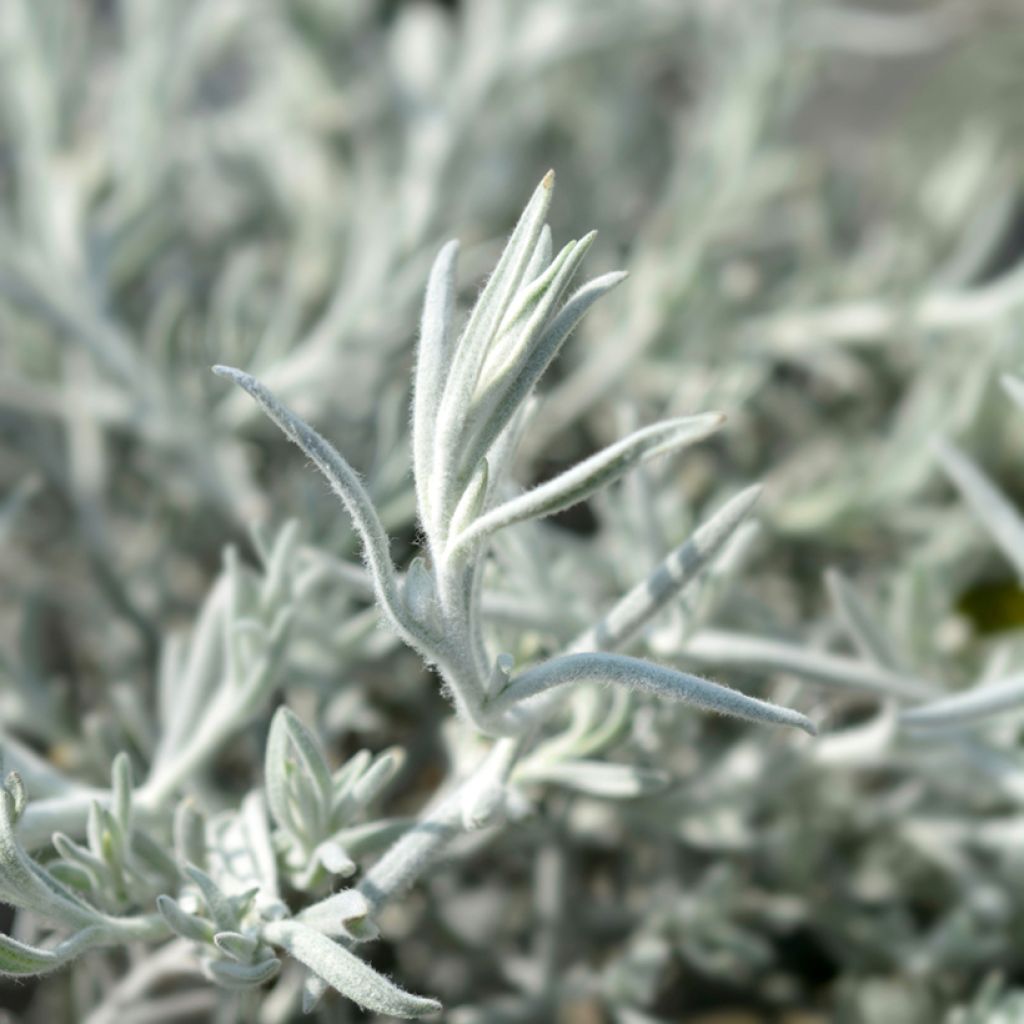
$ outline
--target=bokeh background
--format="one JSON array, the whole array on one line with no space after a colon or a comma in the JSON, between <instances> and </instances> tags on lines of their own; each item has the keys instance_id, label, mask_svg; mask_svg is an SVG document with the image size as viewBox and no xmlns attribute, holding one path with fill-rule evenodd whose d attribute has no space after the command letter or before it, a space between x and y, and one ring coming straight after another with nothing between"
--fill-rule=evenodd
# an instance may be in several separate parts
<instances>
[{"instance_id":1,"label":"bokeh background","mask_svg":"<svg viewBox=\"0 0 1024 1024\"><path fill-rule=\"evenodd\" d=\"M1024 504L1024 415L1000 389L1000 374L1024 370L1024 6L1017 0L830 3L813 0L174 0L1 0L0 46L0 730L68 775L101 783L117 748L146 752L152 692L165 639L191 625L228 542L251 558L253 534L297 516L310 551L353 560L356 541L326 487L248 401L208 372L215 361L245 367L341 447L380 502L401 560L416 548L406 414L418 308L430 260L448 237L462 238L463 298L471 299L537 180L556 169L555 239L599 228L589 271L627 267L632 277L587 318L551 375L519 464L523 481L538 480L656 416L722 408L730 424L712 443L545 526L528 543L558 572L519 591L537 617L601 604L641 576L723 496L762 480L761 532L722 577L703 635L674 614L647 640L649 652L816 711L831 744L788 744L754 729L641 707L617 756L672 771L671 791L622 802L553 791L528 822L461 847L389 923L373 961L415 990L439 994L457 1024L509 1021L926 1024L1024 1020L1024 773L1013 711L981 728L909 736L838 612L824 572L840 570L892 643L891 672L953 690L1023 665L1024 597L1014 570L940 471L933 442L950 437L1018 504ZM415 809L443 776L447 706L417 662L376 628L364 597L340 577L304 621L288 683L315 712L336 753L403 743L411 753L395 805ZM2 991L10 1021L82 1021L140 952ZM252 783L255 737L245 735L216 766L223 800ZM209 995L181 1020L235 1020ZM366 1019L334 1000L323 1020Z\"/></svg>"}]
</instances>

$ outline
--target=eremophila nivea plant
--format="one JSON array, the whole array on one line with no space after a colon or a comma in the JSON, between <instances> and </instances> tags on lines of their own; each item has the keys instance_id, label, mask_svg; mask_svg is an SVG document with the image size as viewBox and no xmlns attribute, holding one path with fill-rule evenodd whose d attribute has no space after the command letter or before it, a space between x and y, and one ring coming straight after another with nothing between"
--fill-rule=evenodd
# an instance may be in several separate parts
<instances>
[{"instance_id":1,"label":"eremophila nivea plant","mask_svg":"<svg viewBox=\"0 0 1024 1024\"><path fill-rule=\"evenodd\" d=\"M173 937L194 949L203 975L223 988L253 991L275 977L287 957L308 968L302 1002L310 1009L329 986L381 1015L413 1017L439 1010L439 1002L404 991L357 956L351 948L377 934L376 915L383 905L413 885L458 833L497 823L516 806L515 786L568 780L585 792L625 794L642 791L653 773L604 764L596 757L618 737L632 705L621 699L575 707L568 726L560 714L567 693L592 684L645 693L752 721L814 728L804 715L688 674L618 652L715 557L751 509L757 489L743 491L554 658L520 665L512 653L492 649L483 611L490 544L499 532L567 508L646 460L707 438L724 420L717 412L670 420L642 428L544 483L521 491L510 477L517 441L529 425L530 399L538 381L586 310L624 276L613 272L565 295L594 235L570 243L554 256L546 218L554 178L549 172L534 194L462 330L456 330L455 242L443 247L430 274L422 321L412 409L413 470L423 553L400 575L378 513L356 473L336 450L248 374L222 366L216 372L240 384L320 469L347 510L361 539L376 601L392 629L436 669L463 731L485 748L476 764L456 773L416 821L375 820L370 807L401 765L401 752L359 753L332 773L320 741L288 707L276 711L266 740L263 789L249 793L238 808L203 814L180 791L236 733L261 717L282 676L296 609L303 598L294 522L265 549L263 574L252 574L230 553L187 650L172 646L165 657L161 690L163 733L152 749L146 778L136 787L128 754L115 758L111 791L75 789L29 804L35 763L29 753L10 743L11 771L0 794L0 897L50 925L57 941L38 946L0 937L0 970L13 975L45 974L90 948ZM355 875L363 858L383 848L351 888L334 891L334 880ZM55 856L28 854L51 845ZM84 832L84 844L65 832Z\"/></svg>"},{"instance_id":2,"label":"eremophila nivea plant","mask_svg":"<svg viewBox=\"0 0 1024 1024\"><path fill-rule=\"evenodd\" d=\"M708 413L661 422L637 431L550 480L522 492L509 479L517 442L528 425L531 397L540 378L587 309L625 276L621 273L604 274L565 296L594 236L568 243L554 256L546 217L555 176L549 172L535 191L461 332L456 325L455 242L443 247L430 273L421 325L412 412L413 472L424 551L401 577L392 560L384 527L356 473L333 447L250 376L237 369L217 367L216 372L237 382L317 465L345 507L360 535L378 606L392 628L436 670L463 726L493 740L489 752L465 777L455 781L364 875L354 892L335 896L303 912L305 921L326 921L335 907L358 897L367 915L410 886L458 831L495 820L507 803L509 782L571 687L598 683L640 691L746 719L815 730L805 716L703 679L616 652L706 566L750 510L756 492L742 493L555 658L521 667L510 653L490 650L482 610L489 542L498 531L568 508L646 460L703 440L724 422L720 414ZM276 799L295 816L289 828L307 857L332 803L327 770L312 752L313 741L296 729L292 733L306 779L321 801ZM304 932L300 952L313 973L365 1005L374 1005L366 991L335 966L352 960L336 942ZM262 942L289 947L295 929L310 927L285 920L263 927ZM415 1016L435 1004L391 990L391 1012ZM268 761L268 789L284 755L283 741L272 733ZM582 742L564 748L568 756L600 747Z\"/></svg>"}]
</instances>

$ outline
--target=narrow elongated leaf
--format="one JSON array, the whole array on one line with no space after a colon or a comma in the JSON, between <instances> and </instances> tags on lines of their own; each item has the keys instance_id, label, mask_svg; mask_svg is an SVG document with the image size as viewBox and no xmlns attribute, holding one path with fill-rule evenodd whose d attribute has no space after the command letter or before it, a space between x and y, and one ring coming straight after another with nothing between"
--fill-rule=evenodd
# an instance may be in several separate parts
<instances>
[{"instance_id":1,"label":"narrow elongated leaf","mask_svg":"<svg viewBox=\"0 0 1024 1024\"><path fill-rule=\"evenodd\" d=\"M332 792L332 779L319 742L295 714L288 707L280 707L274 716L283 718L292 746L306 772L313 783L325 810L329 806Z\"/></svg>"},{"instance_id":2,"label":"narrow elongated leaf","mask_svg":"<svg viewBox=\"0 0 1024 1024\"><path fill-rule=\"evenodd\" d=\"M681 655L688 661L719 666L730 666L754 670L787 672L816 683L884 697L899 697L916 700L935 696L938 690L935 684L906 673L880 668L849 657L827 653L774 640L723 630L702 630L688 640Z\"/></svg>"},{"instance_id":3,"label":"narrow elongated leaf","mask_svg":"<svg viewBox=\"0 0 1024 1024\"><path fill-rule=\"evenodd\" d=\"M955 694L902 712L900 716L901 724L917 727L940 727L976 724L1001 713L1024 706L1024 674L1018 674L999 681L981 684L965 692Z\"/></svg>"},{"instance_id":4,"label":"narrow elongated leaf","mask_svg":"<svg viewBox=\"0 0 1024 1024\"><path fill-rule=\"evenodd\" d=\"M412 433L413 464L419 510L427 521L422 524L425 530L430 530L428 483L433 467L433 450L437 413L441 402L446 374L452 357L454 308L456 292L455 273L458 243L452 240L441 249L430 272L421 319L413 400Z\"/></svg>"},{"instance_id":5,"label":"narrow elongated leaf","mask_svg":"<svg viewBox=\"0 0 1024 1024\"><path fill-rule=\"evenodd\" d=\"M115 757L112 767L112 787L113 793L112 808L113 814L122 830L126 832L131 828L131 821L133 780L130 757L122 751Z\"/></svg>"},{"instance_id":6,"label":"narrow elongated leaf","mask_svg":"<svg viewBox=\"0 0 1024 1024\"><path fill-rule=\"evenodd\" d=\"M0 975L23 977L43 975L59 969L86 950L102 944L104 940L103 928L90 927L78 932L51 949L45 949L31 946L4 935L0 935Z\"/></svg>"},{"instance_id":7,"label":"narrow elongated leaf","mask_svg":"<svg viewBox=\"0 0 1024 1024\"><path fill-rule=\"evenodd\" d=\"M520 287L542 234L554 187L554 171L549 171L538 185L512 233L492 274L477 300L456 350L452 371L451 390L471 393L475 386L487 345L516 293Z\"/></svg>"},{"instance_id":8,"label":"narrow elongated leaf","mask_svg":"<svg viewBox=\"0 0 1024 1024\"><path fill-rule=\"evenodd\" d=\"M549 225L545 224L542 229L535 247L523 275L523 281L528 283L540 276L544 269L551 261L553 246L552 234Z\"/></svg>"},{"instance_id":9,"label":"narrow elongated leaf","mask_svg":"<svg viewBox=\"0 0 1024 1024\"><path fill-rule=\"evenodd\" d=\"M535 387L555 358L573 330L591 306L628 276L626 272L612 272L591 280L570 297L564 306L546 325L538 323L519 351L521 358L518 363L508 365L504 374L496 368L488 383L486 392L477 401L479 411L473 420L476 425L466 462L472 466L491 449L511 423L518 411L530 398Z\"/></svg>"},{"instance_id":10,"label":"narrow elongated leaf","mask_svg":"<svg viewBox=\"0 0 1024 1024\"><path fill-rule=\"evenodd\" d=\"M405 758L404 752L401 748L395 747L384 751L377 757L372 765L353 786L353 796L357 804L364 805L375 799L402 768Z\"/></svg>"},{"instance_id":11,"label":"narrow elongated leaf","mask_svg":"<svg viewBox=\"0 0 1024 1024\"><path fill-rule=\"evenodd\" d=\"M669 555L650 576L635 586L597 623L580 636L571 646L572 651L599 650L614 650L626 644L648 621L697 576L719 552L748 514L761 493L760 484L743 490L728 502L688 540Z\"/></svg>"},{"instance_id":12,"label":"narrow elongated leaf","mask_svg":"<svg viewBox=\"0 0 1024 1024\"><path fill-rule=\"evenodd\" d=\"M202 943L207 943L211 941L215 932L214 925L209 921L196 915L184 911L177 902L169 895L163 894L158 896L156 901L158 910L172 930L177 934L185 938Z\"/></svg>"},{"instance_id":13,"label":"narrow elongated leaf","mask_svg":"<svg viewBox=\"0 0 1024 1024\"><path fill-rule=\"evenodd\" d=\"M14 829L14 799L6 789L0 789L0 898L14 906L28 908L47 918L85 928L95 924L98 916L97 912L42 868L30 860L17 840Z\"/></svg>"},{"instance_id":14,"label":"narrow elongated leaf","mask_svg":"<svg viewBox=\"0 0 1024 1024\"><path fill-rule=\"evenodd\" d=\"M218 365L213 368L215 373L233 381L248 392L291 441L301 448L320 470L350 515L363 543L378 599L395 624L402 628L403 620L397 587L395 570L389 554L388 539L371 500L357 474L330 443L276 399L274 395L256 379L240 370Z\"/></svg>"},{"instance_id":15,"label":"narrow elongated leaf","mask_svg":"<svg viewBox=\"0 0 1024 1024\"><path fill-rule=\"evenodd\" d=\"M163 728L155 759L156 766L173 760L189 732L193 730L221 666L223 655L222 643L225 611L228 597L228 578L222 573L203 603L189 642L187 657L176 644L166 653L167 660L161 672L160 712Z\"/></svg>"},{"instance_id":16,"label":"narrow elongated leaf","mask_svg":"<svg viewBox=\"0 0 1024 1024\"><path fill-rule=\"evenodd\" d=\"M578 266L583 253L576 254L581 241L573 240L565 245L547 268L535 280L527 282L515 298L486 353L476 394L485 393L493 381L515 363L517 351L522 344L528 344L551 313L559 297L565 282Z\"/></svg>"},{"instance_id":17,"label":"narrow elongated leaf","mask_svg":"<svg viewBox=\"0 0 1024 1024\"><path fill-rule=\"evenodd\" d=\"M465 329L456 345L440 406L435 411L437 418L432 465L432 474L427 501L432 517L447 517L457 499L456 479L460 455L464 448L466 415L471 406L485 355L495 331L520 285L542 231L550 201L554 180L554 172L549 172L538 186L505 247L496 267L474 306ZM443 520L434 524L443 530L445 525Z\"/></svg>"},{"instance_id":18,"label":"narrow elongated leaf","mask_svg":"<svg viewBox=\"0 0 1024 1024\"><path fill-rule=\"evenodd\" d=\"M332 777L334 789L334 801L336 805L348 796L356 782L368 768L372 762L372 754L365 749L359 751L336 770Z\"/></svg>"},{"instance_id":19,"label":"narrow elongated leaf","mask_svg":"<svg viewBox=\"0 0 1024 1024\"><path fill-rule=\"evenodd\" d=\"M499 506L479 519L453 542L451 553L460 551L498 530L522 521L551 515L583 500L597 489L611 483L640 462L701 440L720 427L725 418L718 412L666 421L647 427L608 447L554 478Z\"/></svg>"},{"instance_id":20,"label":"narrow elongated leaf","mask_svg":"<svg viewBox=\"0 0 1024 1024\"><path fill-rule=\"evenodd\" d=\"M197 885L213 920L219 929L223 931L232 931L236 929L238 924L238 917L228 898L210 876L200 869L193 865L188 865L185 872Z\"/></svg>"},{"instance_id":21,"label":"narrow elongated leaf","mask_svg":"<svg viewBox=\"0 0 1024 1024\"><path fill-rule=\"evenodd\" d=\"M442 1005L436 1000L415 995L404 991L329 937L297 921L282 921L268 924L263 929L264 939L273 945L281 947L331 986L363 1008L377 1013L404 1018L417 1017L440 1011Z\"/></svg>"},{"instance_id":22,"label":"narrow elongated leaf","mask_svg":"<svg viewBox=\"0 0 1024 1024\"><path fill-rule=\"evenodd\" d=\"M261 895L264 902L263 910L266 912L268 905L278 899L279 889L277 859L273 846L264 793L260 791L252 791L245 796L242 805L242 826L244 830L247 845L261 885Z\"/></svg>"},{"instance_id":23,"label":"narrow elongated leaf","mask_svg":"<svg viewBox=\"0 0 1024 1024\"><path fill-rule=\"evenodd\" d=\"M817 731L813 723L799 712L748 696L715 682L638 659L620 655L601 653L579 653L557 657L530 669L513 679L509 686L489 703L489 710L497 714L512 710L518 703L557 687L587 683L608 683L751 721L794 726L812 734Z\"/></svg>"},{"instance_id":24,"label":"narrow elongated leaf","mask_svg":"<svg viewBox=\"0 0 1024 1024\"><path fill-rule=\"evenodd\" d=\"M944 469L994 540L1014 566L1019 576L1024 579L1024 520L1004 495L969 457L948 441L942 440L935 443L934 449Z\"/></svg>"},{"instance_id":25,"label":"narrow elongated leaf","mask_svg":"<svg viewBox=\"0 0 1024 1024\"><path fill-rule=\"evenodd\" d=\"M103 860L62 833L54 833L52 838L53 844L58 853L67 863L76 865L85 871L93 881L93 884L102 887L112 886L114 882L114 877L108 864Z\"/></svg>"},{"instance_id":26,"label":"narrow elongated leaf","mask_svg":"<svg viewBox=\"0 0 1024 1024\"><path fill-rule=\"evenodd\" d=\"M203 865L206 861L206 829L204 817L191 798L186 798L180 802L175 810L173 826L173 840L175 855L179 862Z\"/></svg>"},{"instance_id":27,"label":"narrow elongated leaf","mask_svg":"<svg viewBox=\"0 0 1024 1024\"><path fill-rule=\"evenodd\" d=\"M291 809L287 767L289 760L289 739L285 721L278 713L272 718L267 737L264 754L264 781L269 809L277 824L291 832L297 831L297 824L294 820Z\"/></svg>"}]
</instances>

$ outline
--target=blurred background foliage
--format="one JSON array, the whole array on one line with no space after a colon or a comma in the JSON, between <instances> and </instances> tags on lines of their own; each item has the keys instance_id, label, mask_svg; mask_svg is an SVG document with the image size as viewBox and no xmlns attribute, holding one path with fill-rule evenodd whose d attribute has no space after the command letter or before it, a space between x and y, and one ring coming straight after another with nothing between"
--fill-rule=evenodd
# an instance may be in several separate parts
<instances>
[{"instance_id":1,"label":"blurred background foliage","mask_svg":"<svg viewBox=\"0 0 1024 1024\"><path fill-rule=\"evenodd\" d=\"M333 440L365 477L404 558L416 547L405 412L418 306L430 260L446 238L462 238L464 298L471 298L535 181L557 169L556 238L599 227L590 269L629 268L632 277L584 323L556 370L525 443L521 479L545 477L640 421L720 407L731 423L712 445L507 544L537 586L520 590L537 618L604 605L726 494L763 479L762 529L716 614L727 627L776 642L850 654L822 579L828 566L845 572L899 648L902 670L958 690L992 664L1020 665L1024 599L1019 582L941 475L930 444L950 436L1024 505L1024 419L998 388L999 374L1024 367L1024 10L1016 0L822 4L816 0L345 0L5 0L0 6L0 690L1 727L65 770L97 782L152 693L163 639L188 627L230 541L254 557L252 534L300 518L311 572L356 555L355 539L327 490L251 405L208 373L214 361L245 367ZM380 964L415 989L442 993L456 1022L534 1019L505 991L537 990L536 971L565 968L551 1020L638 1024L734 1009L732 1020L907 1022L1018 1020L1024 973L1020 753L1012 720L979 738L906 745L889 734L837 770L807 749L672 710L646 709L628 742L677 778L670 795L622 804L552 795L538 820L454 859L392 930ZM302 626L289 684L317 706L337 751L402 742L414 748L405 798L412 804L436 782L443 702L414 659L394 650L350 580L333 584ZM740 663L710 643L687 652L683 627L673 618L648 643L754 689L806 693L789 664ZM16 1019L61 1020L60 980L11 995ZM875 706L810 692L830 728L853 727ZM251 759L243 743L218 769L226 790L246 784ZM562 924L541 928L550 892Z\"/></svg>"}]
</instances>

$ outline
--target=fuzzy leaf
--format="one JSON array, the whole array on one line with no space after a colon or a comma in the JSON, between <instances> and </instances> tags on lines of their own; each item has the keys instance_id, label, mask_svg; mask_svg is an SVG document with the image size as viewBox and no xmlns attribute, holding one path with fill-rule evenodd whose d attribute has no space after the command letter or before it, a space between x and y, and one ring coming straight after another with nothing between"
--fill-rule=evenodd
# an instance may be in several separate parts
<instances>
[{"instance_id":1,"label":"fuzzy leaf","mask_svg":"<svg viewBox=\"0 0 1024 1024\"><path fill-rule=\"evenodd\" d=\"M42 949L25 944L5 935L0 935L0 975L23 977L43 975L59 969L86 950L103 943L105 937L102 927L90 927L78 932L51 949Z\"/></svg>"},{"instance_id":2,"label":"fuzzy leaf","mask_svg":"<svg viewBox=\"0 0 1024 1024\"><path fill-rule=\"evenodd\" d=\"M362 807L377 797L402 768L405 760L405 753L400 747L393 747L379 754L367 771L357 780L353 787L352 794L356 803Z\"/></svg>"},{"instance_id":3,"label":"fuzzy leaf","mask_svg":"<svg viewBox=\"0 0 1024 1024\"><path fill-rule=\"evenodd\" d=\"M319 742L310 731L292 711L286 707L280 707L274 716L282 718L293 748L306 775L313 786L326 821L326 810L329 806L332 792L332 782L330 773Z\"/></svg>"},{"instance_id":4,"label":"fuzzy leaf","mask_svg":"<svg viewBox=\"0 0 1024 1024\"><path fill-rule=\"evenodd\" d=\"M86 928L96 923L99 915L75 894L54 878L43 868L31 861L19 844L14 831L14 797L5 789L0 789L0 898L16 907L28 908L43 916L75 927Z\"/></svg>"},{"instance_id":5,"label":"fuzzy leaf","mask_svg":"<svg viewBox=\"0 0 1024 1024\"><path fill-rule=\"evenodd\" d=\"M208 943L212 940L215 930L214 926L210 921L184 911L177 902L169 895L163 894L158 896L156 901L158 910L172 930L182 937L201 943Z\"/></svg>"},{"instance_id":6,"label":"fuzzy leaf","mask_svg":"<svg viewBox=\"0 0 1024 1024\"><path fill-rule=\"evenodd\" d=\"M186 798L180 802L175 810L173 826L173 841L175 856L179 862L201 865L206 863L206 851L205 822L202 814L190 798Z\"/></svg>"},{"instance_id":7,"label":"fuzzy leaf","mask_svg":"<svg viewBox=\"0 0 1024 1024\"><path fill-rule=\"evenodd\" d=\"M646 692L665 699L684 702L704 709L756 722L794 726L814 735L817 730L811 721L796 711L748 696L717 683L645 661L620 655L600 653L579 653L557 657L528 670L513 679L509 686L489 703L489 710L498 714L509 711L519 703L556 687L586 683L611 683L639 692Z\"/></svg>"},{"instance_id":8,"label":"fuzzy leaf","mask_svg":"<svg viewBox=\"0 0 1024 1024\"><path fill-rule=\"evenodd\" d=\"M749 513L761 492L760 484L746 489L725 504L682 545L674 551L644 580L632 588L605 616L601 621L589 629L570 646L573 651L598 650L614 650L624 645L661 609L697 576L720 551Z\"/></svg>"},{"instance_id":9,"label":"fuzzy leaf","mask_svg":"<svg viewBox=\"0 0 1024 1024\"><path fill-rule=\"evenodd\" d=\"M906 673L877 667L856 659L773 640L725 630L703 630L689 639L682 653L686 660L703 664L788 673L820 684L883 697L900 697L910 699L933 697L937 692L934 684Z\"/></svg>"},{"instance_id":10,"label":"fuzzy leaf","mask_svg":"<svg viewBox=\"0 0 1024 1024\"><path fill-rule=\"evenodd\" d=\"M429 531L431 525L427 485L433 468L433 449L437 415L452 354L453 340L452 325L456 292L455 271L459 243L451 241L442 248L435 261L429 277L421 320L413 400L412 439L414 474L420 513L428 521L421 524Z\"/></svg>"},{"instance_id":11,"label":"fuzzy leaf","mask_svg":"<svg viewBox=\"0 0 1024 1024\"><path fill-rule=\"evenodd\" d=\"M640 462L701 440L720 427L725 420L719 412L662 422L643 429L608 447L554 478L499 506L479 519L453 542L452 550L462 550L498 530L522 521L551 515L583 500L597 489L611 483Z\"/></svg>"},{"instance_id":12,"label":"fuzzy leaf","mask_svg":"<svg viewBox=\"0 0 1024 1024\"><path fill-rule=\"evenodd\" d=\"M519 349L520 359L495 372L485 392L479 397L474 421L476 428L466 461L471 466L490 451L513 422L523 405L528 403L537 384L557 355L569 335L591 306L628 276L625 272L612 272L592 280L577 291L545 327L542 321L535 323ZM592 235L580 242L589 246ZM574 272L578 264L578 258L570 268ZM586 253L584 247L578 254L580 259Z\"/></svg>"},{"instance_id":13,"label":"fuzzy leaf","mask_svg":"<svg viewBox=\"0 0 1024 1024\"><path fill-rule=\"evenodd\" d=\"M121 829L126 833L130 830L131 824L133 781L131 762L128 754L122 751L115 757L112 767L112 789L113 793L112 812Z\"/></svg>"},{"instance_id":14,"label":"fuzzy leaf","mask_svg":"<svg viewBox=\"0 0 1024 1024\"><path fill-rule=\"evenodd\" d=\"M271 721L264 754L264 779L268 806L274 819L279 826L293 834L298 834L300 829L292 808L291 793L289 781L290 741L286 722L282 714L276 713Z\"/></svg>"},{"instance_id":15,"label":"fuzzy leaf","mask_svg":"<svg viewBox=\"0 0 1024 1024\"><path fill-rule=\"evenodd\" d=\"M220 931L234 931L238 925L238 917L228 898L210 876L200 869L193 865L188 865L185 873L193 880L200 890L206 905L214 922Z\"/></svg>"},{"instance_id":16,"label":"fuzzy leaf","mask_svg":"<svg viewBox=\"0 0 1024 1024\"><path fill-rule=\"evenodd\" d=\"M348 512L363 543L378 599L395 624L401 628L402 619L395 572L389 553L388 539L371 500L357 474L348 463L329 442L288 409L265 387L253 377L237 369L219 365L214 367L214 372L233 381L249 393L292 442L301 448L320 470Z\"/></svg>"}]
</instances>

